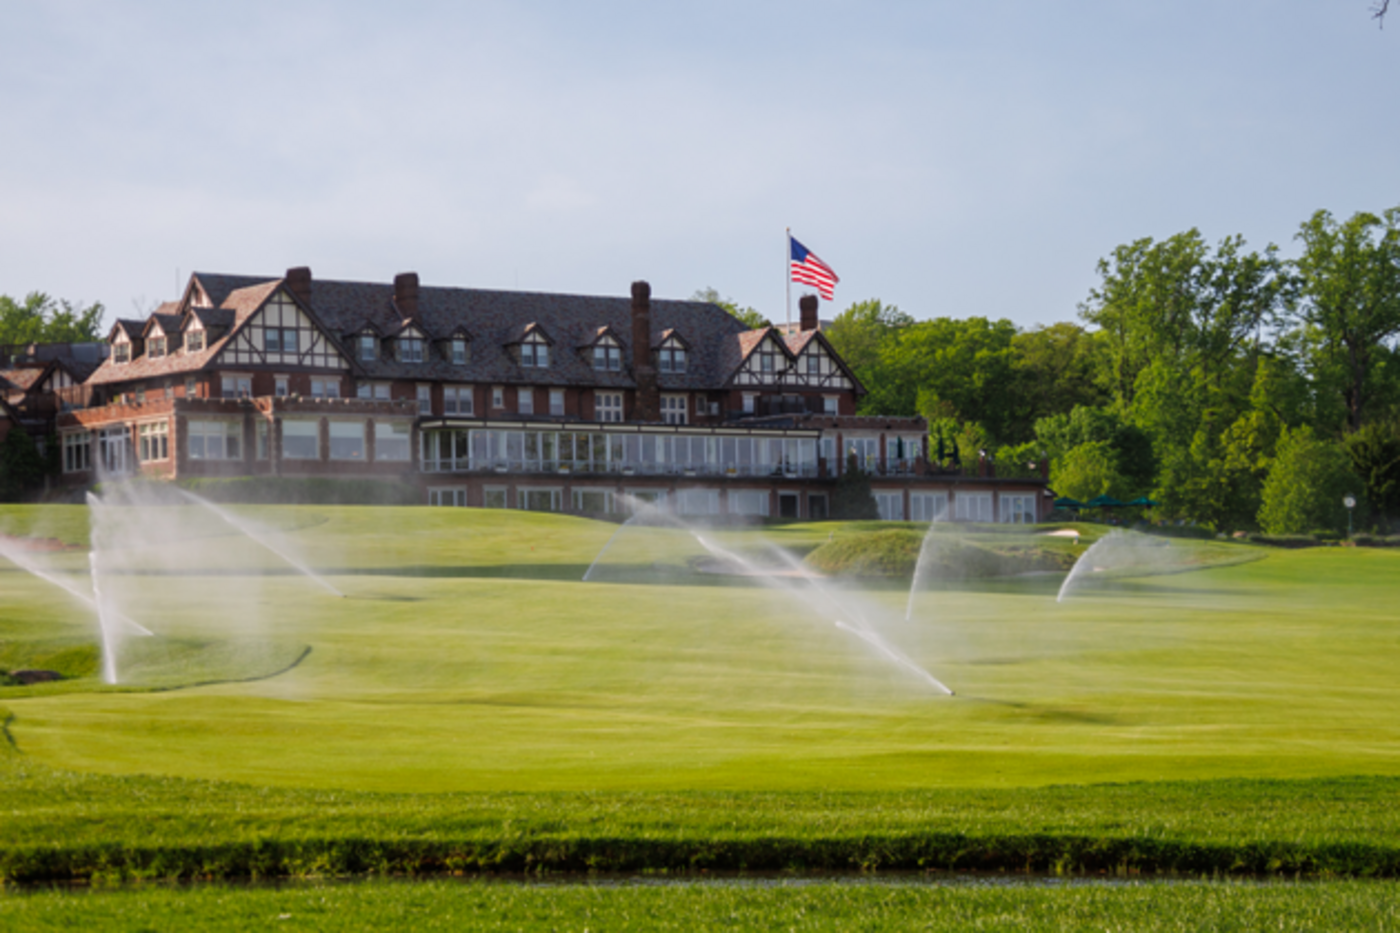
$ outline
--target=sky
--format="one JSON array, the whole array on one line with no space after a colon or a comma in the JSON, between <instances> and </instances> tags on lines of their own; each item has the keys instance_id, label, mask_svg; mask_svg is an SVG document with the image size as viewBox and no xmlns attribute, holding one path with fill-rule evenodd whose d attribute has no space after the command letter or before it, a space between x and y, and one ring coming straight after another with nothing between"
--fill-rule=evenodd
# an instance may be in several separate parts
<instances>
[{"instance_id":1,"label":"sky","mask_svg":"<svg viewBox=\"0 0 1400 933\"><path fill-rule=\"evenodd\" d=\"M778 321L785 319L786 227L842 277L824 318L875 297L916 317L1005 317L1023 328L1071 319L1097 282L1096 263L1120 244L1197 228L1210 241L1241 233L1254 249L1273 243L1292 255L1297 227L1319 208L1341 217L1400 205L1400 12L1379 30L1366 0L882 2L454 2L0 2L0 294L43 292L130 318L178 296L191 270L274 276L306 264L316 277L385 282L413 270L425 285L616 295L645 278L657 297L684 298L707 286Z\"/></svg>"}]
</instances>

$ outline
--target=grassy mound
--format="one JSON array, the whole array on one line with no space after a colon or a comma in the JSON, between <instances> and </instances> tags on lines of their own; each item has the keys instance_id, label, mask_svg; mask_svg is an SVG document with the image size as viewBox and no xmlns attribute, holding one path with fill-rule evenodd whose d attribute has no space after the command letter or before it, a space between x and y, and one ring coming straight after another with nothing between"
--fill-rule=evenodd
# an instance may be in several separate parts
<instances>
[{"instance_id":1,"label":"grassy mound","mask_svg":"<svg viewBox=\"0 0 1400 933\"><path fill-rule=\"evenodd\" d=\"M1072 568L1075 556L1068 547L994 538L977 542L958 540L953 534L935 534L925 552L925 568L932 578L956 580L1007 576L1035 572L1064 572ZM847 533L821 545L807 555L806 561L818 571L832 576L909 578L913 574L925 536L923 531L911 529L884 530Z\"/></svg>"}]
</instances>

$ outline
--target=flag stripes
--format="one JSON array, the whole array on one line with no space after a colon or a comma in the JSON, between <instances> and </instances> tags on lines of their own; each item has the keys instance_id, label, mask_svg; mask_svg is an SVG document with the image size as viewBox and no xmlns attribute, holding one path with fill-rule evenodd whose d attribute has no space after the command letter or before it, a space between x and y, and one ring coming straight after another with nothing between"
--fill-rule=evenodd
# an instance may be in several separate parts
<instances>
[{"instance_id":1,"label":"flag stripes","mask_svg":"<svg viewBox=\"0 0 1400 933\"><path fill-rule=\"evenodd\" d=\"M810 285L816 288L821 297L829 301L834 299L834 286L840 281L834 270L794 238L789 237L790 243L790 276L792 281Z\"/></svg>"}]
</instances>

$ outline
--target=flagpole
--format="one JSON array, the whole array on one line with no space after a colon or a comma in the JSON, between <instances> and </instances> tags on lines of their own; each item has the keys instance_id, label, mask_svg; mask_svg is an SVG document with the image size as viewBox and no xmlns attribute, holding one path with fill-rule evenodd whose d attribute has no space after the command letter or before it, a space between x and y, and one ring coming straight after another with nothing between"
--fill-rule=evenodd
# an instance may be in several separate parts
<instances>
[{"instance_id":1,"label":"flagpole","mask_svg":"<svg viewBox=\"0 0 1400 933\"><path fill-rule=\"evenodd\" d=\"M790 226L786 230L786 252L784 261L785 275L785 299L786 321L787 331L791 332L791 302L790 298L791 286L791 239Z\"/></svg>"}]
</instances>

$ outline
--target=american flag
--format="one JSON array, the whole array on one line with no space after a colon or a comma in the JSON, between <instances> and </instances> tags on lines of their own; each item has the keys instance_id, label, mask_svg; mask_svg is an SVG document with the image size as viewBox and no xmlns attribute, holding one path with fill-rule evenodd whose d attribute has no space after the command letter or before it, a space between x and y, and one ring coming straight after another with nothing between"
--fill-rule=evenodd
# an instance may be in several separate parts
<instances>
[{"instance_id":1,"label":"american flag","mask_svg":"<svg viewBox=\"0 0 1400 933\"><path fill-rule=\"evenodd\" d=\"M806 284L816 287L821 297L829 301L834 299L834 285L840 281L834 270L794 238L790 238L790 276L792 281Z\"/></svg>"}]
</instances>

